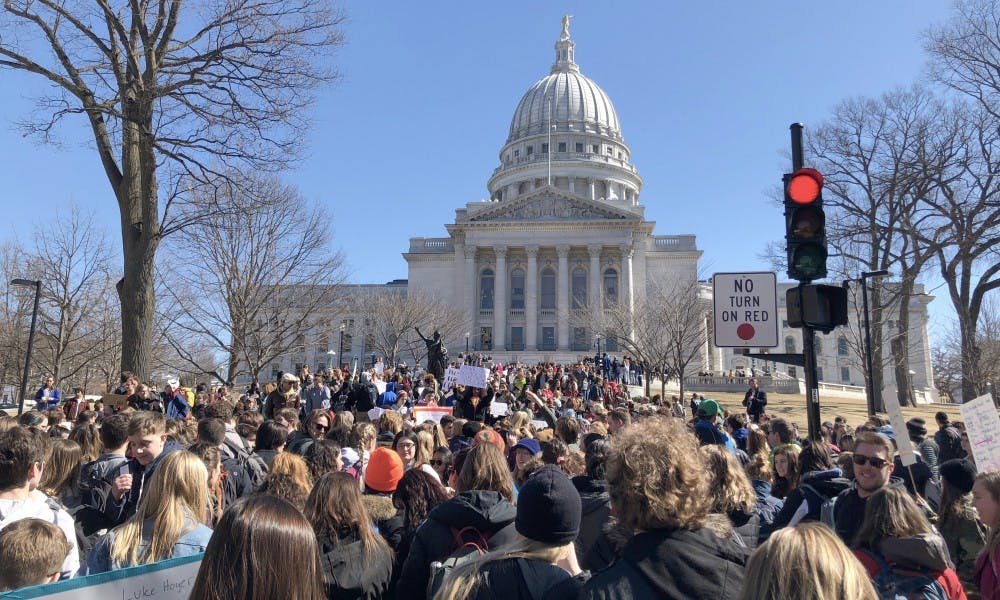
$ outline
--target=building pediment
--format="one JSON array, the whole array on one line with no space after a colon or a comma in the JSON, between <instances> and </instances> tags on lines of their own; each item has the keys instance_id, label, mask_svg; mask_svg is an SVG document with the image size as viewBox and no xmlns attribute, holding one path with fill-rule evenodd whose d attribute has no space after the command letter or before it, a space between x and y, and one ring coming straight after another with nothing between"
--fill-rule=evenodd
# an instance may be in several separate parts
<instances>
[{"instance_id":1,"label":"building pediment","mask_svg":"<svg viewBox=\"0 0 1000 600\"><path fill-rule=\"evenodd\" d=\"M467 217L468 222L538 222L557 221L642 220L638 215L622 209L550 188L544 188L534 193L511 201L498 203Z\"/></svg>"}]
</instances>

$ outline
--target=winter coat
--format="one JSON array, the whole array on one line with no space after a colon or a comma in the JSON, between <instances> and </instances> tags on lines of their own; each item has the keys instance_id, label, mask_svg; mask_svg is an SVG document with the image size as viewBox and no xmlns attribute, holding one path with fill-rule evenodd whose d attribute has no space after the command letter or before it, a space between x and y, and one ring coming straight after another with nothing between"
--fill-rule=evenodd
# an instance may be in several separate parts
<instances>
[{"instance_id":1,"label":"winter coat","mask_svg":"<svg viewBox=\"0 0 1000 600\"><path fill-rule=\"evenodd\" d=\"M179 392L174 395L169 397L164 397L165 414L167 419L178 419L187 420L191 409L184 394Z\"/></svg>"},{"instance_id":2,"label":"winter coat","mask_svg":"<svg viewBox=\"0 0 1000 600\"><path fill-rule=\"evenodd\" d=\"M392 554L388 546L379 546L370 557L364 555L362 543L353 530L335 538L327 536L319 536L318 540L324 577L328 598L370 600L382 598L388 594L393 562Z\"/></svg>"},{"instance_id":3,"label":"winter coat","mask_svg":"<svg viewBox=\"0 0 1000 600\"><path fill-rule=\"evenodd\" d=\"M586 570L596 570L597 566L587 564L586 556L597 541L604 533L604 526L610 521L610 500L607 481L593 479L587 476L577 476L571 480L580 495L582 503L582 513L579 533L575 543L575 549L580 567Z\"/></svg>"},{"instance_id":4,"label":"winter coat","mask_svg":"<svg viewBox=\"0 0 1000 600\"><path fill-rule=\"evenodd\" d=\"M867 499L862 499L857 493L856 484L852 483L850 487L838 495L834 510L835 531L844 543L851 548L854 544L854 539L860 529L863 520ZM892 477L888 486L902 486L903 482L899 478Z\"/></svg>"},{"instance_id":5,"label":"winter coat","mask_svg":"<svg viewBox=\"0 0 1000 600\"><path fill-rule=\"evenodd\" d=\"M513 525L516 515L516 508L498 492L477 490L460 492L456 496L434 508L423 523L417 529L397 583L396 596L398 600L425 598L432 562L440 561L454 552L455 543L452 527L458 530L471 526L479 530L490 543L491 550L515 539L516 535Z\"/></svg>"},{"instance_id":6,"label":"winter coat","mask_svg":"<svg viewBox=\"0 0 1000 600\"><path fill-rule=\"evenodd\" d=\"M652 530L636 534L626 543L622 557L606 569L594 575L585 585L579 596L581 600L657 598L676 600L700 599L727 600L739 598L743 583L745 566L748 558L748 550L725 538L721 538L706 527L695 530Z\"/></svg>"},{"instance_id":7,"label":"winter coat","mask_svg":"<svg viewBox=\"0 0 1000 600\"><path fill-rule=\"evenodd\" d=\"M984 550L977 558L975 566L974 579L981 596L981 600L1000 600L1000 555L995 552L992 554Z\"/></svg>"},{"instance_id":8,"label":"winter coat","mask_svg":"<svg viewBox=\"0 0 1000 600\"><path fill-rule=\"evenodd\" d=\"M879 552L888 564L900 570L929 570L928 576L934 578L944 589L949 600L966 600L966 595L957 575L951 567L947 548L943 539L936 532L898 538L887 538L881 541L877 549L866 548L854 550L854 552L866 569L870 577L874 578L879 572L879 566L875 559L871 556L870 552Z\"/></svg>"},{"instance_id":9,"label":"winter coat","mask_svg":"<svg viewBox=\"0 0 1000 600\"><path fill-rule=\"evenodd\" d=\"M393 505L391 493L384 493L367 490L362 497L362 501L380 534L394 550L398 547L403 535L404 520L402 512Z\"/></svg>"},{"instance_id":10,"label":"winter coat","mask_svg":"<svg viewBox=\"0 0 1000 600\"><path fill-rule=\"evenodd\" d=\"M762 528L767 525L772 524L783 506L784 501L771 495L771 484L767 482L759 480L750 480L758 500L755 508L755 512L760 518Z\"/></svg>"},{"instance_id":11,"label":"winter coat","mask_svg":"<svg viewBox=\"0 0 1000 600\"><path fill-rule=\"evenodd\" d=\"M819 521L821 516L821 507L824 502L836 496L851 486L851 482L842 477L842 472L838 467L830 470L820 471L811 471L802 475L798 487L790 492L784 501L783 507L775 517L772 523L761 530L761 540L765 540L775 531L787 526L793 526L803 521Z\"/></svg>"},{"instance_id":12,"label":"winter coat","mask_svg":"<svg viewBox=\"0 0 1000 600\"><path fill-rule=\"evenodd\" d=\"M955 570L967 591L975 590L975 570L977 557L983 550L986 539L986 528L979 522L977 513L971 504L971 494L965 494L960 498L957 513L946 512L941 515L937 527L948 548L949 555L954 564Z\"/></svg>"},{"instance_id":13,"label":"winter coat","mask_svg":"<svg viewBox=\"0 0 1000 600\"><path fill-rule=\"evenodd\" d=\"M113 529L96 545L87 556L86 563L81 570L80 575L90 575L122 568L124 566L113 563L111 557L111 548L117 532ZM186 533L175 543L172 554L169 558L187 556L204 552L212 535L212 530L200 522L189 521L188 524L194 528ZM147 519L143 523L141 540L137 552L137 556L141 557L143 552L152 540L155 519Z\"/></svg>"},{"instance_id":14,"label":"winter coat","mask_svg":"<svg viewBox=\"0 0 1000 600\"><path fill-rule=\"evenodd\" d=\"M560 600L577 597L586 576L573 577L565 570L542 560L518 558L509 558L487 562L478 570L477 585L466 592L466 600L493 600L497 599L512 600Z\"/></svg>"},{"instance_id":15,"label":"winter coat","mask_svg":"<svg viewBox=\"0 0 1000 600\"><path fill-rule=\"evenodd\" d=\"M277 450L255 450L254 453L262 459L267 469L267 472L269 472L272 466L274 460L280 452Z\"/></svg>"},{"instance_id":16,"label":"winter coat","mask_svg":"<svg viewBox=\"0 0 1000 600\"><path fill-rule=\"evenodd\" d=\"M89 503L91 491L98 487L104 482L117 477L120 466L128 462L128 458L122 454L104 453L95 460L81 466L80 485L84 503Z\"/></svg>"},{"instance_id":17,"label":"winter coat","mask_svg":"<svg viewBox=\"0 0 1000 600\"><path fill-rule=\"evenodd\" d=\"M171 452L183 450L182 446L174 441L167 441L160 455L144 468L136 459L131 459L126 463L133 478L132 485L129 491L125 493L120 501L116 502L110 490L113 484L113 480L119 475L118 471L112 471L102 485L104 489L101 495L103 505L94 507L102 512L111 527L119 525L123 523L134 514L144 492L147 488L154 472L159 463ZM98 498L98 494L94 494L94 498Z\"/></svg>"}]
</instances>

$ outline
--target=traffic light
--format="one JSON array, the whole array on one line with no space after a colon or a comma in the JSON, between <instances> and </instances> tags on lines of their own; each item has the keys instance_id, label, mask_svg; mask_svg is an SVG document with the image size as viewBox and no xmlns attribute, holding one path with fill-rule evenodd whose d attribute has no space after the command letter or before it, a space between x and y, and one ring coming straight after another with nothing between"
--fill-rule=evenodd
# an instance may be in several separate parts
<instances>
[{"instance_id":1,"label":"traffic light","mask_svg":"<svg viewBox=\"0 0 1000 600\"><path fill-rule=\"evenodd\" d=\"M844 287L816 284L794 286L786 291L786 315L789 326L797 328L807 326L825 333L832 331L835 327L847 324L847 291Z\"/></svg>"},{"instance_id":2,"label":"traffic light","mask_svg":"<svg viewBox=\"0 0 1000 600\"><path fill-rule=\"evenodd\" d=\"M804 282L825 278L827 273L826 264L827 254L825 232L825 218L822 199L823 176L815 169L803 168L793 173L783 175L786 229L787 275L792 279Z\"/></svg>"}]
</instances>

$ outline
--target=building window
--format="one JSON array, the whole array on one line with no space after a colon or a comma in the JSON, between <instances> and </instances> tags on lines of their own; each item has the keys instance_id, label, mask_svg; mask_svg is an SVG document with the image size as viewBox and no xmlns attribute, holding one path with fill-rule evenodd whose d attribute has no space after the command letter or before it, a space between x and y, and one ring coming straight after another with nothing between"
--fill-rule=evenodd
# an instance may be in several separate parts
<instances>
[{"instance_id":1,"label":"building window","mask_svg":"<svg viewBox=\"0 0 1000 600\"><path fill-rule=\"evenodd\" d=\"M344 333L343 338L343 350L345 354L352 351L353 343L353 335L349 333ZM343 357L341 360L343 361Z\"/></svg>"},{"instance_id":2,"label":"building window","mask_svg":"<svg viewBox=\"0 0 1000 600\"><path fill-rule=\"evenodd\" d=\"M533 153L533 146L528 145L526 152L526 155L531 156Z\"/></svg>"},{"instance_id":3,"label":"building window","mask_svg":"<svg viewBox=\"0 0 1000 600\"><path fill-rule=\"evenodd\" d=\"M540 309L556 309L556 277L555 272L551 269L547 268L542 270L541 275L541 304Z\"/></svg>"},{"instance_id":4,"label":"building window","mask_svg":"<svg viewBox=\"0 0 1000 600\"><path fill-rule=\"evenodd\" d=\"M575 144L575 151L578 153L583 153L584 149L584 144L579 142Z\"/></svg>"},{"instance_id":5,"label":"building window","mask_svg":"<svg viewBox=\"0 0 1000 600\"><path fill-rule=\"evenodd\" d=\"M510 280L510 309L524 309L525 291L525 275L523 269L517 268L511 271Z\"/></svg>"},{"instance_id":6,"label":"building window","mask_svg":"<svg viewBox=\"0 0 1000 600\"><path fill-rule=\"evenodd\" d=\"M542 328L542 350L556 350L555 335L555 328L547 326Z\"/></svg>"},{"instance_id":7,"label":"building window","mask_svg":"<svg viewBox=\"0 0 1000 600\"><path fill-rule=\"evenodd\" d=\"M796 372L796 367L788 367L787 372L788 376L792 378L796 378L797 377Z\"/></svg>"},{"instance_id":8,"label":"building window","mask_svg":"<svg viewBox=\"0 0 1000 600\"><path fill-rule=\"evenodd\" d=\"M524 351L524 329L521 327L511 327L510 349Z\"/></svg>"},{"instance_id":9,"label":"building window","mask_svg":"<svg viewBox=\"0 0 1000 600\"><path fill-rule=\"evenodd\" d=\"M577 267L572 271L571 282L571 300L573 309L581 309L586 308L588 304L587 299L587 273L583 268Z\"/></svg>"},{"instance_id":10,"label":"building window","mask_svg":"<svg viewBox=\"0 0 1000 600\"><path fill-rule=\"evenodd\" d=\"M841 380L843 383L847 383L851 381L850 374L850 367L841 367Z\"/></svg>"},{"instance_id":11,"label":"building window","mask_svg":"<svg viewBox=\"0 0 1000 600\"><path fill-rule=\"evenodd\" d=\"M817 336L814 340L814 353L818 358L822 353L822 342Z\"/></svg>"},{"instance_id":12,"label":"building window","mask_svg":"<svg viewBox=\"0 0 1000 600\"><path fill-rule=\"evenodd\" d=\"M572 342L573 350L580 351L584 351L589 350L588 338L587 333L587 329L583 327L573 327L573 340Z\"/></svg>"},{"instance_id":13,"label":"building window","mask_svg":"<svg viewBox=\"0 0 1000 600\"><path fill-rule=\"evenodd\" d=\"M514 149L514 157L515 159L519 157L519 149Z\"/></svg>"},{"instance_id":14,"label":"building window","mask_svg":"<svg viewBox=\"0 0 1000 600\"><path fill-rule=\"evenodd\" d=\"M845 336L840 336L838 339L838 356L849 356L848 342Z\"/></svg>"},{"instance_id":15,"label":"building window","mask_svg":"<svg viewBox=\"0 0 1000 600\"><path fill-rule=\"evenodd\" d=\"M480 331L480 350L492 350L492 327L482 327Z\"/></svg>"},{"instance_id":16,"label":"building window","mask_svg":"<svg viewBox=\"0 0 1000 600\"><path fill-rule=\"evenodd\" d=\"M817 381L824 381L823 368L818 366L816 367L817 377Z\"/></svg>"},{"instance_id":17,"label":"building window","mask_svg":"<svg viewBox=\"0 0 1000 600\"><path fill-rule=\"evenodd\" d=\"M608 268L603 274L604 300L604 308L611 308L618 300L618 275L616 270Z\"/></svg>"},{"instance_id":18,"label":"building window","mask_svg":"<svg viewBox=\"0 0 1000 600\"><path fill-rule=\"evenodd\" d=\"M791 354L796 354L796 347L795 338L791 336L787 336L785 339L785 352Z\"/></svg>"},{"instance_id":19,"label":"building window","mask_svg":"<svg viewBox=\"0 0 1000 600\"><path fill-rule=\"evenodd\" d=\"M613 152L613 148L611 148L610 146L606 148L606 154L610 156L613 156L614 150Z\"/></svg>"},{"instance_id":20,"label":"building window","mask_svg":"<svg viewBox=\"0 0 1000 600\"><path fill-rule=\"evenodd\" d=\"M489 310L494 308L494 272L490 269L486 269L481 273L480 284L480 309Z\"/></svg>"},{"instance_id":21,"label":"building window","mask_svg":"<svg viewBox=\"0 0 1000 600\"><path fill-rule=\"evenodd\" d=\"M544 154L548 154L549 150L549 144L547 143L543 143L541 149L541 153Z\"/></svg>"},{"instance_id":22,"label":"building window","mask_svg":"<svg viewBox=\"0 0 1000 600\"><path fill-rule=\"evenodd\" d=\"M599 145L595 144L593 144L592 147L592 153L597 154L599 154Z\"/></svg>"},{"instance_id":23,"label":"building window","mask_svg":"<svg viewBox=\"0 0 1000 600\"><path fill-rule=\"evenodd\" d=\"M566 142L559 142L558 145L558 152L563 153L567 151L567 146Z\"/></svg>"}]
</instances>

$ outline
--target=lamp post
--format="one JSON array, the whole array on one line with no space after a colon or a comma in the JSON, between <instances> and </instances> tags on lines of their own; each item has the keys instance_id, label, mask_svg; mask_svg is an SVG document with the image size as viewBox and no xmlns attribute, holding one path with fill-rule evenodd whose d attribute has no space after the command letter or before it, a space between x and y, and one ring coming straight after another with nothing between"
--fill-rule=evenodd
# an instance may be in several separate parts
<instances>
[{"instance_id":1,"label":"lamp post","mask_svg":"<svg viewBox=\"0 0 1000 600\"><path fill-rule=\"evenodd\" d=\"M595 336L596 351L595 362L599 362L601 354L601 334L597 333Z\"/></svg>"},{"instance_id":2,"label":"lamp post","mask_svg":"<svg viewBox=\"0 0 1000 600\"><path fill-rule=\"evenodd\" d=\"M10 281L11 285L22 286L33 286L35 289L35 295L32 316L26 352L25 364L23 373L18 413L19 415L23 413L27 392L30 365L33 346L33 340L36 327L40 296L41 280L30 280L17 278Z\"/></svg>"},{"instance_id":3,"label":"lamp post","mask_svg":"<svg viewBox=\"0 0 1000 600\"><path fill-rule=\"evenodd\" d=\"M470 333L466 331L465 336L465 351L466 357L468 356L470 348L469 346L470 342Z\"/></svg>"},{"instance_id":4,"label":"lamp post","mask_svg":"<svg viewBox=\"0 0 1000 600\"><path fill-rule=\"evenodd\" d=\"M342 322L339 328L339 350L338 355L342 358L339 360L343 361L343 344L344 332L347 324Z\"/></svg>"},{"instance_id":5,"label":"lamp post","mask_svg":"<svg viewBox=\"0 0 1000 600\"><path fill-rule=\"evenodd\" d=\"M867 374L866 385L867 407L869 416L875 416L877 408L881 406L881 402L876 401L876 392L874 388L874 374L873 355L871 341L871 329L868 302L867 285L867 279L875 277L881 277L889 274L889 270L877 270L879 271L863 272L861 276L863 311L865 335L865 359Z\"/></svg>"}]
</instances>

